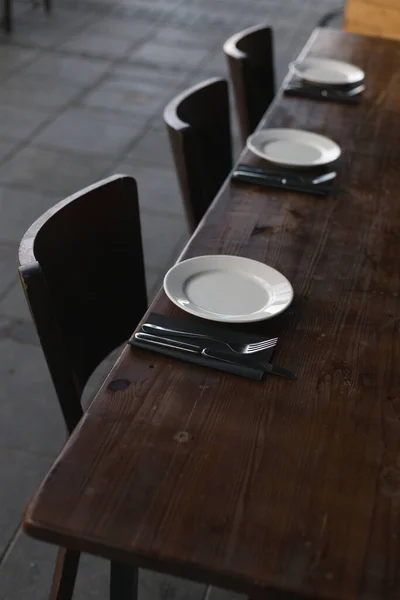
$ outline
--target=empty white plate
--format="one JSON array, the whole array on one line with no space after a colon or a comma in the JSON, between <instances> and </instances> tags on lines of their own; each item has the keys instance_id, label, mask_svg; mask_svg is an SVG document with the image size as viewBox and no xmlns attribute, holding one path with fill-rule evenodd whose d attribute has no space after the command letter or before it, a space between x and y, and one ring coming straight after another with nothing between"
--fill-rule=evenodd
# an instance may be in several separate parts
<instances>
[{"instance_id":1,"label":"empty white plate","mask_svg":"<svg viewBox=\"0 0 400 600\"><path fill-rule=\"evenodd\" d=\"M330 139L321 135L306 131L286 128L276 129L259 130L250 136L247 141L247 146L250 151L264 159L283 166L296 167L310 167L324 165L334 161L340 156L341 152L340 147Z\"/></svg>"},{"instance_id":2,"label":"empty white plate","mask_svg":"<svg viewBox=\"0 0 400 600\"><path fill-rule=\"evenodd\" d=\"M293 62L288 67L299 77L304 80L317 85L346 85L359 83L364 79L365 73L357 66L341 61L328 59L312 58L307 58L300 62Z\"/></svg>"},{"instance_id":3,"label":"empty white plate","mask_svg":"<svg viewBox=\"0 0 400 600\"><path fill-rule=\"evenodd\" d=\"M223 322L247 322L260 321L277 315L288 307L293 297L293 289L288 280L278 271L260 262L242 257L225 255L197 257L180 262L169 270L164 279L164 289L169 299L184 311L206 319Z\"/></svg>"}]
</instances>

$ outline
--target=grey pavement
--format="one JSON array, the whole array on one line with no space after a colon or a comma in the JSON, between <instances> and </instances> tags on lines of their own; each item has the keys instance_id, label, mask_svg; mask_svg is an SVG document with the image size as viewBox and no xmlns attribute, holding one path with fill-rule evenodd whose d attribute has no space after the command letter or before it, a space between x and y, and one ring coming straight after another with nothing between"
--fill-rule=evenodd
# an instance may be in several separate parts
<instances>
[{"instance_id":1,"label":"grey pavement","mask_svg":"<svg viewBox=\"0 0 400 600\"><path fill-rule=\"evenodd\" d=\"M0 600L43 600L48 597L56 549L28 538L19 530L23 510L63 443L66 437L57 401L17 277L17 248L24 231L42 212L67 195L114 172L130 174L138 179L148 289L152 297L162 278L189 236L162 118L162 107L180 90L210 76L227 76L221 45L234 32L259 23L269 23L275 29L277 78L281 82L289 62L298 52L314 27L331 11L340 7L342 0L54 0L54 12L50 17L23 0L15 5L15 31L11 37L0 37L0 532ZM233 600L237 594L145 571L140 574L140 598L147 600ZM107 599L108 567L105 560L84 556L75 596L76 600ZM110 364L112 358L95 372L84 397L88 403ZM232 123L237 143L237 122ZM340 27L340 15L332 23Z\"/></svg>"}]
</instances>

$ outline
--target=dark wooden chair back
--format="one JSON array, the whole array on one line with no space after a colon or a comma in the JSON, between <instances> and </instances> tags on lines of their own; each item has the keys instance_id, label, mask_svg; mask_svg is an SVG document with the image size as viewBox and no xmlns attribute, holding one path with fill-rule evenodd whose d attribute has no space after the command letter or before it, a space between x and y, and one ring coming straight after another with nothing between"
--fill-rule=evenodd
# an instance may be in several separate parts
<instances>
[{"instance_id":1,"label":"dark wooden chair back","mask_svg":"<svg viewBox=\"0 0 400 600\"><path fill-rule=\"evenodd\" d=\"M240 129L243 141L255 130L261 118L275 96L275 78L273 40L273 32L271 28L266 26L256 26L237 33L226 41L223 48L226 56L233 88Z\"/></svg>"},{"instance_id":2,"label":"dark wooden chair back","mask_svg":"<svg viewBox=\"0 0 400 600\"><path fill-rule=\"evenodd\" d=\"M232 156L228 86L225 80L218 78L212 78L187 90L173 99L164 110L164 118L168 132L186 213L191 229L195 229L232 168Z\"/></svg>"},{"instance_id":3,"label":"dark wooden chair back","mask_svg":"<svg viewBox=\"0 0 400 600\"><path fill-rule=\"evenodd\" d=\"M109 353L130 336L146 309L147 305L137 187L134 178L116 175L95 184L60 202L40 217L28 230L22 240L19 249L20 277L59 400L68 431L72 431L82 415L81 397L85 384L94 370Z\"/></svg>"}]
</instances>

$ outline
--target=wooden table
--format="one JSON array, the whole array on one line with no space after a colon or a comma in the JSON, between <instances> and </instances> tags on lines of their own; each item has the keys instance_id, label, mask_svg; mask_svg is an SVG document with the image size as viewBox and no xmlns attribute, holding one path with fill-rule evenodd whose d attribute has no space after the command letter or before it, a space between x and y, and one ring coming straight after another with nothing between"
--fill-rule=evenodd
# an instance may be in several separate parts
<instances>
[{"instance_id":1,"label":"wooden table","mask_svg":"<svg viewBox=\"0 0 400 600\"><path fill-rule=\"evenodd\" d=\"M400 43L320 29L312 35L305 52L352 61L366 70L369 88L361 105L351 106L278 96L261 125L305 128L331 136L345 149L338 180L339 192L326 198L263 189L227 182L185 251L185 257L209 253L236 254L264 261L283 272L293 284L296 299L282 317L256 325L257 332L279 331L280 342L275 361L298 372L298 382L271 377L259 383L146 352L126 348L27 510L24 525L27 534L54 544L260 596L268 589L268 598L389 599L400 598L400 391L399 387L400 125ZM151 308L159 313L179 314L161 291Z\"/></svg>"}]
</instances>

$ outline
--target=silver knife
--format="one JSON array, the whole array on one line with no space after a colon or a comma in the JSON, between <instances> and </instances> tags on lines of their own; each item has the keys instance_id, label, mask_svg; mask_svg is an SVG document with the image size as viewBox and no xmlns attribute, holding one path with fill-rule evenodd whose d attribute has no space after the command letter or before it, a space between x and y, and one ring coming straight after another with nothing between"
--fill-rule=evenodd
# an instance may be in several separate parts
<instances>
[{"instance_id":1,"label":"silver knife","mask_svg":"<svg viewBox=\"0 0 400 600\"><path fill-rule=\"evenodd\" d=\"M296 375L290 371L281 367L267 363L265 363L244 357L233 357L225 353L213 350L209 348L187 343L173 339L163 337L142 332L137 332L134 336L136 340L152 344L184 351L200 355L234 365L240 364L245 365L254 366L254 368L261 368L269 373L291 379L296 379Z\"/></svg>"}]
</instances>

